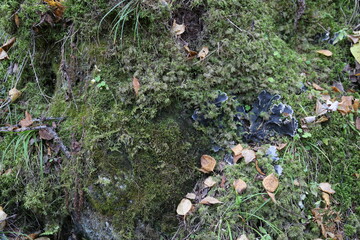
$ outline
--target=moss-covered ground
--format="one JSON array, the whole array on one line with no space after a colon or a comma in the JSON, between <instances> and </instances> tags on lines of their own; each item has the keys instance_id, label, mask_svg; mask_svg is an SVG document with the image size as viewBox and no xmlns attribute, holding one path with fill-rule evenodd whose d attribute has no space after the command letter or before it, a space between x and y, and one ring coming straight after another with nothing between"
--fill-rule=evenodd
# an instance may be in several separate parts
<instances>
[{"instance_id":1,"label":"moss-covered ground","mask_svg":"<svg viewBox=\"0 0 360 240\"><path fill-rule=\"evenodd\" d=\"M176 216L175 208L181 199L204 175L197 170L200 155L211 153L212 140L228 150L230 142L242 143L242 139L229 120L221 130L199 125L192 121L191 116L195 109L202 109L214 98L219 90L238 96L241 104L250 106L262 89L281 95L284 103L291 105L298 120L313 114L316 100L321 95L307 83L319 84L334 97L349 95L359 98L359 86L350 84L347 73L342 71L347 64L354 66L354 59L350 53L350 42L344 39L333 45L319 40L324 32L349 32L359 22L358 7L351 1L331 0L306 1L306 9L295 29L294 20L297 13L297 1L214 0L200 1L126 1L110 12L118 1L88 1L68 0L61 2L65 7L64 15L58 20L40 21L48 14L53 17L54 9L41 1L27 0L23 1L3 0L0 7L0 39L2 43L14 36L18 39L9 52L10 60L0 61L0 99L5 99L9 90L14 87L22 91L21 98L0 110L0 126L17 124L23 117L26 110L34 117L66 117L57 126L56 131L73 154L70 160L60 154L51 157L48 164L44 158L49 148L48 142L39 139L37 132L11 133L0 133L0 204L9 215L17 214L16 221L8 221L12 229L27 234L37 230L47 231L60 239L59 233L71 214L75 220L81 216L81 208L84 204L106 217L122 239L158 239L162 238L225 239L234 239L244 233L251 239L314 239L321 236L321 232L312 219L311 209L323 204L317 184L321 182L330 182L334 189L332 209L340 212L341 218L338 227L345 239L355 239L359 234L359 148L360 132L353 126L358 111L344 116L337 112L331 113L329 121L310 127L308 134L299 133L294 138L277 136L259 145L275 143L289 143L280 153L281 164L284 169L276 196L278 204L272 203L261 188L261 181L254 180L255 168L242 162L234 166L226 166L223 172L229 183L240 177L250 185L245 194L239 196L230 188L214 187L209 193L225 203L218 206L201 206L184 221ZM210 51L204 60L188 60L183 46L185 41L196 52L206 45ZM189 25L182 38L173 36L170 30L174 19ZM269 175L273 170L267 156L259 155L258 162ZM340 81L346 90L353 88L354 92L334 93L330 87L334 81ZM222 111L230 116L234 109L232 105L226 103L221 106ZM325 57L315 52L320 49L327 49L333 52L333 57ZM140 92L136 95L132 83L133 76L140 81ZM217 160L221 160L226 150L213 154ZM219 113L209 110L208 116L215 118ZM9 72L16 63L20 70ZM126 12L124 6L130 2L129 9L134 11ZM126 13L124 21L116 22ZM300 186L294 185L294 180L301 182ZM303 202L304 208L299 208L299 201ZM118 26L117 34L112 30Z\"/></svg>"}]
</instances>

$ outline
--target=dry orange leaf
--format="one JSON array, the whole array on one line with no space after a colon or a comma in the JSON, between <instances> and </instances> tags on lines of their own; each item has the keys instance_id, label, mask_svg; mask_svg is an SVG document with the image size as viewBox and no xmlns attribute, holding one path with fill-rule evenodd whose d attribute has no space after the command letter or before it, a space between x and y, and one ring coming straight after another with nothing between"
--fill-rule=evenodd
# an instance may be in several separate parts
<instances>
[{"instance_id":1,"label":"dry orange leaf","mask_svg":"<svg viewBox=\"0 0 360 240\"><path fill-rule=\"evenodd\" d=\"M273 174L271 174L264 178L262 183L266 191L270 192L274 192L278 187L279 185L279 181L277 177L272 173Z\"/></svg>"},{"instance_id":2,"label":"dry orange leaf","mask_svg":"<svg viewBox=\"0 0 360 240\"><path fill-rule=\"evenodd\" d=\"M12 102L13 102L20 97L21 93L20 91L15 88L14 88L10 90L8 94L11 101Z\"/></svg>"},{"instance_id":3,"label":"dry orange leaf","mask_svg":"<svg viewBox=\"0 0 360 240\"><path fill-rule=\"evenodd\" d=\"M212 157L208 155L203 155L200 160L201 160L201 167L200 171L205 172L203 173L208 173L213 171L215 167L216 163L216 160Z\"/></svg>"},{"instance_id":4,"label":"dry orange leaf","mask_svg":"<svg viewBox=\"0 0 360 240\"><path fill-rule=\"evenodd\" d=\"M355 123L356 129L360 131L360 117L357 117Z\"/></svg>"},{"instance_id":5,"label":"dry orange leaf","mask_svg":"<svg viewBox=\"0 0 360 240\"><path fill-rule=\"evenodd\" d=\"M64 14L65 8L62 4L62 2L65 0L44 0L48 5L52 7L52 11L54 14L58 19L62 18L63 14Z\"/></svg>"},{"instance_id":6,"label":"dry orange leaf","mask_svg":"<svg viewBox=\"0 0 360 240\"><path fill-rule=\"evenodd\" d=\"M205 179L204 184L206 187L211 187L215 185L216 184L216 180L215 182L214 180L210 175L209 177Z\"/></svg>"},{"instance_id":7,"label":"dry orange leaf","mask_svg":"<svg viewBox=\"0 0 360 240\"><path fill-rule=\"evenodd\" d=\"M344 115L351 112L352 108L352 104L353 96L342 96L341 101L338 105L338 111Z\"/></svg>"},{"instance_id":8,"label":"dry orange leaf","mask_svg":"<svg viewBox=\"0 0 360 240\"><path fill-rule=\"evenodd\" d=\"M326 204L326 207L329 207L331 203L330 200L330 195L328 193L324 192L322 194L322 198L323 198Z\"/></svg>"},{"instance_id":9,"label":"dry orange leaf","mask_svg":"<svg viewBox=\"0 0 360 240\"><path fill-rule=\"evenodd\" d=\"M338 88L334 86L331 86L332 90L335 92L340 92L342 91Z\"/></svg>"},{"instance_id":10,"label":"dry orange leaf","mask_svg":"<svg viewBox=\"0 0 360 240\"><path fill-rule=\"evenodd\" d=\"M314 83L312 83L312 85L314 89L319 91L323 91L324 89L318 85Z\"/></svg>"},{"instance_id":11,"label":"dry orange leaf","mask_svg":"<svg viewBox=\"0 0 360 240\"><path fill-rule=\"evenodd\" d=\"M333 194L336 192L331 188L331 184L326 182L324 183L320 183L319 185L319 189L320 187L321 191L331 194Z\"/></svg>"},{"instance_id":12,"label":"dry orange leaf","mask_svg":"<svg viewBox=\"0 0 360 240\"><path fill-rule=\"evenodd\" d=\"M266 174L262 172L262 171L258 165L258 161L256 160L255 159L255 163L256 171L257 169L258 173L260 173L260 174L265 176Z\"/></svg>"},{"instance_id":13,"label":"dry orange leaf","mask_svg":"<svg viewBox=\"0 0 360 240\"><path fill-rule=\"evenodd\" d=\"M177 210L176 211L178 215L186 215L191 209L192 208L192 204L190 200L189 199L183 198L177 207Z\"/></svg>"},{"instance_id":14,"label":"dry orange leaf","mask_svg":"<svg viewBox=\"0 0 360 240\"><path fill-rule=\"evenodd\" d=\"M138 96L139 91L140 87L140 83L138 79L139 78L133 77L132 82L134 91L135 91L136 96Z\"/></svg>"},{"instance_id":15,"label":"dry orange leaf","mask_svg":"<svg viewBox=\"0 0 360 240\"><path fill-rule=\"evenodd\" d=\"M275 194L271 192L267 191L267 193L271 199L274 203L277 203L275 196Z\"/></svg>"},{"instance_id":16,"label":"dry orange leaf","mask_svg":"<svg viewBox=\"0 0 360 240\"><path fill-rule=\"evenodd\" d=\"M241 144L239 144L230 149L233 151L235 157L236 156L237 156L241 154L243 149L243 148Z\"/></svg>"},{"instance_id":17,"label":"dry orange leaf","mask_svg":"<svg viewBox=\"0 0 360 240\"><path fill-rule=\"evenodd\" d=\"M256 157L255 152L252 150L248 149L244 149L243 151L242 149L242 153L241 151L243 158L244 156L245 163L247 164L253 161Z\"/></svg>"},{"instance_id":18,"label":"dry orange leaf","mask_svg":"<svg viewBox=\"0 0 360 240\"><path fill-rule=\"evenodd\" d=\"M317 50L319 51L315 51L318 53L324 55L328 57L332 56L333 54L331 51L327 50Z\"/></svg>"},{"instance_id":19,"label":"dry orange leaf","mask_svg":"<svg viewBox=\"0 0 360 240\"><path fill-rule=\"evenodd\" d=\"M188 54L187 57L189 60L194 58L196 57L198 53L196 51L190 50L190 49L189 47L185 45L184 48Z\"/></svg>"},{"instance_id":20,"label":"dry orange leaf","mask_svg":"<svg viewBox=\"0 0 360 240\"><path fill-rule=\"evenodd\" d=\"M234 181L233 184L234 187L237 192L237 193L241 194L242 193L246 190L247 186L247 185L243 180L239 179L238 179Z\"/></svg>"},{"instance_id":21,"label":"dry orange leaf","mask_svg":"<svg viewBox=\"0 0 360 240\"><path fill-rule=\"evenodd\" d=\"M200 204L211 204L209 205L217 204L221 204L222 202L217 199L213 197L208 196L206 197L200 201Z\"/></svg>"},{"instance_id":22,"label":"dry orange leaf","mask_svg":"<svg viewBox=\"0 0 360 240\"><path fill-rule=\"evenodd\" d=\"M26 111L25 114L25 118L20 121L19 123L21 126L23 128L31 126L33 122L32 119L31 115Z\"/></svg>"},{"instance_id":23,"label":"dry orange leaf","mask_svg":"<svg viewBox=\"0 0 360 240\"><path fill-rule=\"evenodd\" d=\"M197 56L201 59L200 60L206 59L205 58L208 54L209 52L209 48L206 46L204 46L200 51Z\"/></svg>"},{"instance_id":24,"label":"dry orange leaf","mask_svg":"<svg viewBox=\"0 0 360 240\"><path fill-rule=\"evenodd\" d=\"M186 25L182 24L181 25L176 23L176 20L174 20L173 23L171 30L176 36L178 36L185 32L185 26Z\"/></svg>"}]
</instances>

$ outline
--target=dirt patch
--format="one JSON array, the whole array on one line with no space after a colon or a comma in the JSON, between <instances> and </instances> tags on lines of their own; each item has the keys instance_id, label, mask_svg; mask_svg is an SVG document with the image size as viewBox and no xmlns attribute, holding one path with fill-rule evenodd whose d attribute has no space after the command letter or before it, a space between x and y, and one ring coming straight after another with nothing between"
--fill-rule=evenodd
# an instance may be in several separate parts
<instances>
[{"instance_id":1,"label":"dirt patch","mask_svg":"<svg viewBox=\"0 0 360 240\"><path fill-rule=\"evenodd\" d=\"M205 6L200 6L192 8L188 6L184 5L174 11L170 22L171 26L175 19L177 24L185 24L186 28L184 33L182 34L180 39L187 45L192 49L197 48L201 46L202 39L202 32L204 27L204 23L202 17L205 12Z\"/></svg>"}]
</instances>

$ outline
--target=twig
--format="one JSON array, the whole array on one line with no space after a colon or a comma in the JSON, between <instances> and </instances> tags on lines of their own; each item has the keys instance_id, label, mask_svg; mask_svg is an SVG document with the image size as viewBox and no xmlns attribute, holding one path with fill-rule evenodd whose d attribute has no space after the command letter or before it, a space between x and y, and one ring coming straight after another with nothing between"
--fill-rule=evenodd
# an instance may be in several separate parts
<instances>
[{"instance_id":1,"label":"twig","mask_svg":"<svg viewBox=\"0 0 360 240\"><path fill-rule=\"evenodd\" d=\"M228 18L226 18L228 22L241 32L243 32L249 35L254 39L255 39L254 35L251 33L247 31L242 29L239 27Z\"/></svg>"},{"instance_id":2,"label":"twig","mask_svg":"<svg viewBox=\"0 0 360 240\"><path fill-rule=\"evenodd\" d=\"M14 126L6 127L2 127L0 128L0 132L21 132L35 130L39 130L48 128L48 126L43 125L39 126L31 127L15 128L18 126L16 125Z\"/></svg>"},{"instance_id":3,"label":"twig","mask_svg":"<svg viewBox=\"0 0 360 240\"><path fill-rule=\"evenodd\" d=\"M54 136L54 142L58 143L61 150L64 154L67 157L65 158L71 159L71 155L67 148L63 143L61 139L58 135L53 129L54 128L48 127L47 129L49 133L53 136Z\"/></svg>"}]
</instances>

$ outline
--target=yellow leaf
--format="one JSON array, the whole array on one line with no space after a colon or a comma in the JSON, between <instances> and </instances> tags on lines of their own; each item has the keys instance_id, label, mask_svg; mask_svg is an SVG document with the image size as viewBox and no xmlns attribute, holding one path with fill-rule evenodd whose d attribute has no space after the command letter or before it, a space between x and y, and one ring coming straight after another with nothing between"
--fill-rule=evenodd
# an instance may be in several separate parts
<instances>
[{"instance_id":1,"label":"yellow leaf","mask_svg":"<svg viewBox=\"0 0 360 240\"><path fill-rule=\"evenodd\" d=\"M262 183L266 191L270 192L274 192L277 188L279 184L279 182L276 176L273 173L264 178Z\"/></svg>"},{"instance_id":2,"label":"yellow leaf","mask_svg":"<svg viewBox=\"0 0 360 240\"><path fill-rule=\"evenodd\" d=\"M183 198L177 207L177 210L176 211L178 215L186 215L191 210L192 206L192 204L190 200L185 198L184 199Z\"/></svg>"},{"instance_id":3,"label":"yellow leaf","mask_svg":"<svg viewBox=\"0 0 360 240\"><path fill-rule=\"evenodd\" d=\"M173 23L171 30L176 36L178 36L185 32L185 26L186 25L182 24L181 25L176 23L176 20L174 20Z\"/></svg>"},{"instance_id":4,"label":"yellow leaf","mask_svg":"<svg viewBox=\"0 0 360 240\"><path fill-rule=\"evenodd\" d=\"M201 160L201 167L200 171L205 172L203 173L208 173L213 171L215 167L216 163L216 160L212 157L208 155L203 155L200 160Z\"/></svg>"},{"instance_id":5,"label":"yellow leaf","mask_svg":"<svg viewBox=\"0 0 360 240\"><path fill-rule=\"evenodd\" d=\"M237 193L241 194L242 193L246 190L247 186L247 185L242 179L238 179L234 181L233 184L234 187L237 192Z\"/></svg>"},{"instance_id":6,"label":"yellow leaf","mask_svg":"<svg viewBox=\"0 0 360 240\"><path fill-rule=\"evenodd\" d=\"M333 53L331 51L327 50L317 50L319 51L315 51L318 53L329 57L333 55Z\"/></svg>"}]
</instances>

